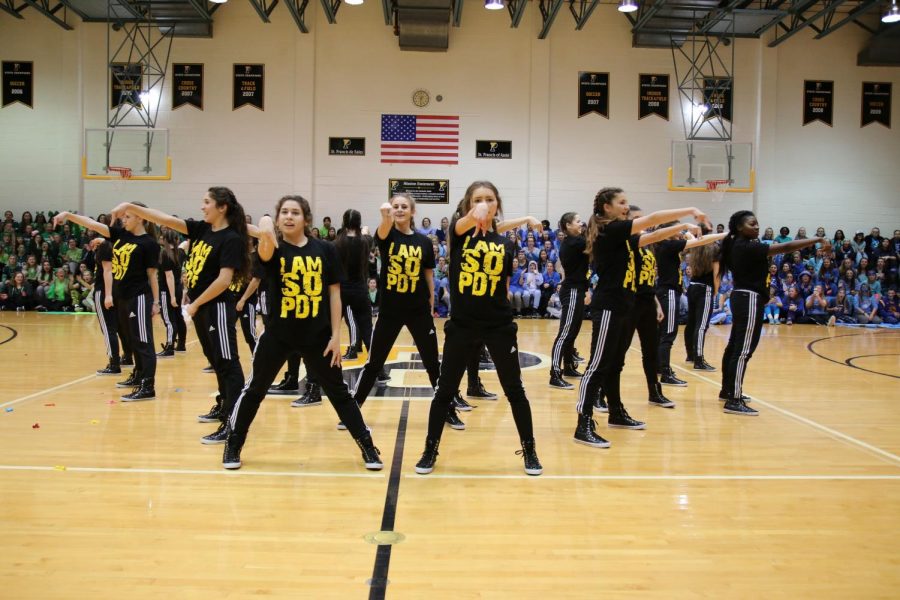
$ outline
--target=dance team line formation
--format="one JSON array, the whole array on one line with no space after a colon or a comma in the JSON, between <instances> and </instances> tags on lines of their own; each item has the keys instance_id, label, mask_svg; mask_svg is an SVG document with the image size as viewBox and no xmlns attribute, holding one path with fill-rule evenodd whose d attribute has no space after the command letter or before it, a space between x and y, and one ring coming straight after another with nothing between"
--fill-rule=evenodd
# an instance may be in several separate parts
<instances>
[{"instance_id":1,"label":"dance team line formation","mask_svg":"<svg viewBox=\"0 0 900 600\"><path fill-rule=\"evenodd\" d=\"M549 386L565 391L576 387L564 378L579 378L573 441L592 447L608 448L610 443L599 435L594 413L606 413L609 428L644 429L626 410L620 391L621 374L633 334L638 333L650 405L671 409L676 405L664 395L662 385L687 386L671 368L671 350L683 319L686 359L698 371L715 371L704 353L706 331L716 319L733 325L721 362L721 399L726 414L756 416L742 385L765 323L898 323L897 265L900 254L900 230L887 240L877 229L848 241L840 230L829 240L821 228L811 239L801 230L792 240L786 227L776 239L771 228L762 236L754 213L740 210L715 234L705 214L692 206L644 214L619 187L598 191L586 224L576 212L564 212L555 231L532 216L504 220L500 192L487 180L470 184L453 215L434 229L427 218L415 228L416 201L409 194L397 194L380 207L381 221L370 236L357 210L347 210L337 231L326 216L321 229L315 228L309 202L299 195L286 195L254 226L229 188L211 187L201 203L202 221L183 219L137 203L122 203L96 220L67 211L33 220L30 212L18 224L7 210L3 225L3 282L0 286L0 309L96 311L110 362L97 375L121 376L123 365L135 368L117 387L132 389L122 401L154 400L157 360L185 352L186 316L192 319L204 354L217 378L216 404L197 420L219 426L200 440L205 444L224 444L223 468L238 469L250 427L266 394L299 394L301 360L306 366L305 389L292 407L320 405L323 391L339 416L338 428L352 435L367 469L380 470L384 465L360 410L374 387L391 379L383 367L402 327L408 328L434 391L423 453L414 470L427 475L436 467L443 428L466 429L458 413L473 410L459 389L467 372L467 398L494 399L479 380L478 369L492 363L512 411L527 475L541 475L529 401L522 382L515 317L559 317L559 330L552 344ZM364 345L368 358L352 390L343 378L341 359L354 359ZM590 353L585 360L573 345L587 316L592 322ZM252 353L251 376L245 378L238 354L237 322ZM157 353L151 320L158 313L166 327L166 341ZM440 355L434 317L448 316ZM340 319L346 319L351 339L341 355ZM266 328L256 331L257 310ZM678 222L689 216L697 225Z\"/></svg>"}]
</instances>

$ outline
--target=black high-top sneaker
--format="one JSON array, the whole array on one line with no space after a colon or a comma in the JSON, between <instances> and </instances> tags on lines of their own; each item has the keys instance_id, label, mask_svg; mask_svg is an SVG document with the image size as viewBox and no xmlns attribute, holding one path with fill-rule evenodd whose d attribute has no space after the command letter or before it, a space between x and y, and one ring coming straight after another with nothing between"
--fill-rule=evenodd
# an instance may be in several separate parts
<instances>
[{"instance_id":1,"label":"black high-top sneaker","mask_svg":"<svg viewBox=\"0 0 900 600\"><path fill-rule=\"evenodd\" d=\"M574 436L574 441L577 443L598 448L608 448L612 444L608 441L596 434L596 424L592 417L578 413L578 422Z\"/></svg>"},{"instance_id":2,"label":"black high-top sneaker","mask_svg":"<svg viewBox=\"0 0 900 600\"><path fill-rule=\"evenodd\" d=\"M316 383L307 383L306 392L299 398L291 403L291 407L304 407L321 405L322 403L321 386Z\"/></svg>"},{"instance_id":3,"label":"black high-top sneaker","mask_svg":"<svg viewBox=\"0 0 900 600\"><path fill-rule=\"evenodd\" d=\"M608 413L608 408L607 404L605 400L605 395L602 389L598 389L597 394L593 401L593 410L597 412L604 413Z\"/></svg>"},{"instance_id":4,"label":"black high-top sneaker","mask_svg":"<svg viewBox=\"0 0 900 600\"><path fill-rule=\"evenodd\" d=\"M693 363L695 361L695 357L692 353L688 352L686 355L685 362L689 363Z\"/></svg>"},{"instance_id":5,"label":"black high-top sneaker","mask_svg":"<svg viewBox=\"0 0 900 600\"><path fill-rule=\"evenodd\" d=\"M215 368L210 364L208 364L208 365L202 368L201 371L202 372L207 374L211 374L215 373Z\"/></svg>"},{"instance_id":6,"label":"black high-top sneaker","mask_svg":"<svg viewBox=\"0 0 900 600\"><path fill-rule=\"evenodd\" d=\"M385 384L391 380L391 377L383 367L376 376L376 384L382 385Z\"/></svg>"},{"instance_id":7,"label":"black high-top sneaker","mask_svg":"<svg viewBox=\"0 0 900 600\"><path fill-rule=\"evenodd\" d=\"M566 363L564 367L562 374L565 377L570 377L579 378L583 377L583 373L579 372L576 367L575 363Z\"/></svg>"},{"instance_id":8,"label":"black high-top sneaker","mask_svg":"<svg viewBox=\"0 0 900 600\"><path fill-rule=\"evenodd\" d=\"M185 353L186 351L185 339L180 339L176 340L175 347L174 349L176 353Z\"/></svg>"},{"instance_id":9,"label":"black high-top sneaker","mask_svg":"<svg viewBox=\"0 0 900 600\"><path fill-rule=\"evenodd\" d=\"M276 394L293 395L299 391L299 382L296 375L291 374L289 371L286 371L284 377L281 382L269 388L267 393L272 394Z\"/></svg>"},{"instance_id":10,"label":"black high-top sneaker","mask_svg":"<svg viewBox=\"0 0 900 600\"><path fill-rule=\"evenodd\" d=\"M344 355L341 356L342 360L356 360L358 356L357 349L353 346L348 346L348 347Z\"/></svg>"},{"instance_id":11,"label":"black high-top sneaker","mask_svg":"<svg viewBox=\"0 0 900 600\"><path fill-rule=\"evenodd\" d=\"M142 378L135 386L132 393L121 396L122 401L127 402L150 400L155 399L155 393L154 378Z\"/></svg>"},{"instance_id":12,"label":"black high-top sneaker","mask_svg":"<svg viewBox=\"0 0 900 600\"><path fill-rule=\"evenodd\" d=\"M374 445L371 435L367 432L362 438L355 440L361 451L363 460L367 469L372 470L381 470L383 467L383 463L380 457L380 452Z\"/></svg>"},{"instance_id":13,"label":"black high-top sneaker","mask_svg":"<svg viewBox=\"0 0 900 600\"><path fill-rule=\"evenodd\" d=\"M119 364L110 361L107 366L103 369L97 370L96 373L99 376L106 376L121 375L121 369Z\"/></svg>"},{"instance_id":14,"label":"black high-top sneaker","mask_svg":"<svg viewBox=\"0 0 900 600\"><path fill-rule=\"evenodd\" d=\"M241 452L244 440L233 434L230 434L226 440L223 455L223 467L226 469L238 469L242 466L241 459Z\"/></svg>"},{"instance_id":15,"label":"black high-top sneaker","mask_svg":"<svg viewBox=\"0 0 900 600\"><path fill-rule=\"evenodd\" d=\"M712 372L716 371L716 368L706 362L704 356L696 356L692 366L694 370L710 371Z\"/></svg>"},{"instance_id":16,"label":"black high-top sneaker","mask_svg":"<svg viewBox=\"0 0 900 600\"><path fill-rule=\"evenodd\" d=\"M173 358L175 354L174 346L170 344L162 344L162 351L156 354L157 358Z\"/></svg>"},{"instance_id":17,"label":"black high-top sneaker","mask_svg":"<svg viewBox=\"0 0 900 600\"><path fill-rule=\"evenodd\" d=\"M657 383L656 382L654 390L650 392L648 400L649 404L665 408L673 408L676 406L674 402L664 396L662 391L661 384Z\"/></svg>"},{"instance_id":18,"label":"black high-top sneaker","mask_svg":"<svg viewBox=\"0 0 900 600\"><path fill-rule=\"evenodd\" d=\"M608 426L611 428L620 428L636 430L641 430L646 428L645 423L632 419L623 406L618 407L620 408L610 410L608 418Z\"/></svg>"},{"instance_id":19,"label":"black high-top sneaker","mask_svg":"<svg viewBox=\"0 0 900 600\"><path fill-rule=\"evenodd\" d=\"M458 410L462 412L468 412L472 411L475 407L466 401L458 391L454 396L452 401L452 405Z\"/></svg>"},{"instance_id":20,"label":"black high-top sneaker","mask_svg":"<svg viewBox=\"0 0 900 600\"><path fill-rule=\"evenodd\" d=\"M229 435L228 423L222 421L216 431L201 438L201 443L205 445L211 445L225 443Z\"/></svg>"},{"instance_id":21,"label":"black high-top sneaker","mask_svg":"<svg viewBox=\"0 0 900 600\"><path fill-rule=\"evenodd\" d=\"M727 399L722 411L728 414L733 414L747 416L758 416L758 411L747 406L743 400L739 399Z\"/></svg>"},{"instance_id":22,"label":"black high-top sneaker","mask_svg":"<svg viewBox=\"0 0 900 600\"><path fill-rule=\"evenodd\" d=\"M487 391L479 378L476 386L469 385L467 388L466 396L469 398L488 400L494 400L497 398L497 394Z\"/></svg>"},{"instance_id":23,"label":"black high-top sneaker","mask_svg":"<svg viewBox=\"0 0 900 600\"><path fill-rule=\"evenodd\" d=\"M573 362L576 363L580 363L585 362L586 359L579 354L576 348L572 347L572 354Z\"/></svg>"},{"instance_id":24,"label":"black high-top sneaker","mask_svg":"<svg viewBox=\"0 0 900 600\"><path fill-rule=\"evenodd\" d=\"M428 474L432 472L436 462L440 440L433 440L427 437L424 451L419 461L416 463L415 470L417 474Z\"/></svg>"},{"instance_id":25,"label":"black high-top sneaker","mask_svg":"<svg viewBox=\"0 0 900 600\"><path fill-rule=\"evenodd\" d=\"M660 378L660 383L664 385L668 385L680 387L687 387L687 382L676 377L674 371L670 368L663 372Z\"/></svg>"},{"instance_id":26,"label":"black high-top sneaker","mask_svg":"<svg viewBox=\"0 0 900 600\"><path fill-rule=\"evenodd\" d=\"M524 457L524 469L526 474L536 476L542 474L542 466L536 453L534 438L530 440L521 440L522 449L515 453Z\"/></svg>"},{"instance_id":27,"label":"black high-top sneaker","mask_svg":"<svg viewBox=\"0 0 900 600\"><path fill-rule=\"evenodd\" d=\"M570 390L574 388L574 385L564 380L561 375L560 371L554 369L550 371L549 386L554 388L566 390Z\"/></svg>"},{"instance_id":28,"label":"black high-top sneaker","mask_svg":"<svg viewBox=\"0 0 900 600\"><path fill-rule=\"evenodd\" d=\"M494 363L486 347L482 346L481 351L479 358L479 369L485 370L486 369L494 369Z\"/></svg>"},{"instance_id":29,"label":"black high-top sneaker","mask_svg":"<svg viewBox=\"0 0 900 600\"><path fill-rule=\"evenodd\" d=\"M465 424L460 419L454 406L453 407L452 403L445 418L445 423L449 425L452 429L459 430L465 430Z\"/></svg>"},{"instance_id":30,"label":"black high-top sneaker","mask_svg":"<svg viewBox=\"0 0 900 600\"><path fill-rule=\"evenodd\" d=\"M221 422L223 416L221 413L221 400L217 398L217 403L213 405L207 414L201 415L197 417L198 422L203 423Z\"/></svg>"},{"instance_id":31,"label":"black high-top sneaker","mask_svg":"<svg viewBox=\"0 0 900 600\"><path fill-rule=\"evenodd\" d=\"M729 401L729 395L724 390L720 390L718 397L719 401ZM752 401L751 397L741 394L740 400L746 404Z\"/></svg>"},{"instance_id":32,"label":"black high-top sneaker","mask_svg":"<svg viewBox=\"0 0 900 600\"><path fill-rule=\"evenodd\" d=\"M131 355L123 355L120 360L120 365L123 366L134 366L133 356Z\"/></svg>"},{"instance_id":33,"label":"black high-top sneaker","mask_svg":"<svg viewBox=\"0 0 900 600\"><path fill-rule=\"evenodd\" d=\"M141 378L138 369L134 369L126 380L116 383L116 387L122 388L126 388L130 387L133 388L137 386Z\"/></svg>"}]
</instances>

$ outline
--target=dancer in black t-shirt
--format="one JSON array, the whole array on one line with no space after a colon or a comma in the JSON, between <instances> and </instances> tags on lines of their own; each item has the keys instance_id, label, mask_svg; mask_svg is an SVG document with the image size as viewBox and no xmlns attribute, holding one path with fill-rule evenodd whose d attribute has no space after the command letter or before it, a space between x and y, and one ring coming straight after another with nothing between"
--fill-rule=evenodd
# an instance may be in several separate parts
<instances>
[{"instance_id":1,"label":"dancer in black t-shirt","mask_svg":"<svg viewBox=\"0 0 900 600\"><path fill-rule=\"evenodd\" d=\"M257 314L256 305L261 281L264 277L264 271L252 243L248 247L251 257L251 271L249 275L249 281L237 280L230 286L229 291L234 295L236 303L236 310L244 338L252 354L255 348L259 335L257 329Z\"/></svg>"},{"instance_id":2,"label":"dancer in black t-shirt","mask_svg":"<svg viewBox=\"0 0 900 600\"><path fill-rule=\"evenodd\" d=\"M224 443L227 436L226 420L243 385L244 377L238 354L236 327L237 318L234 299L227 291L234 278L246 277L249 272L248 233L243 208L229 189L224 187L211 187L202 199L201 210L205 218L201 221L185 220L154 209L144 208L125 203L118 206L112 212L113 217L125 211L136 211L141 217L187 235L190 241L190 251L185 267L187 294L190 301L185 310L192 319L205 354L216 374L218 386L217 404L209 413L198 417L200 422L221 421L217 431L201 438L201 443L208 444Z\"/></svg>"},{"instance_id":3,"label":"dancer in black t-shirt","mask_svg":"<svg viewBox=\"0 0 900 600\"><path fill-rule=\"evenodd\" d=\"M181 307L181 302L184 291L182 280L181 251L178 247L181 242L179 235L174 230L166 230L161 237L162 245L159 264L160 314L166 329L166 342L161 352L157 353L157 358L169 358L175 355L176 349L181 352L185 351L186 326Z\"/></svg>"},{"instance_id":4,"label":"dancer in black t-shirt","mask_svg":"<svg viewBox=\"0 0 900 600\"><path fill-rule=\"evenodd\" d=\"M125 334L119 332L117 316L112 295L113 289L112 262L113 257L112 247L107 240L101 237L96 237L89 246L93 249L95 266L94 277L94 299L95 309L104 339L109 360L107 366L103 369L97 370L97 374L104 376L119 375L121 371L119 351L119 337Z\"/></svg>"},{"instance_id":5,"label":"dancer in black t-shirt","mask_svg":"<svg viewBox=\"0 0 900 600\"><path fill-rule=\"evenodd\" d=\"M551 357L550 386L562 389L573 389L573 385L563 379L564 376L573 377L581 377L583 373L577 372L574 353L574 343L580 331L584 316L585 299L588 283L587 276L589 261L585 251L584 224L579 215L573 212L567 212L562 215L559 222L559 229L565 232L565 237L560 245L559 258L563 274L563 279L559 294L561 305L560 326L552 347Z\"/></svg>"},{"instance_id":6,"label":"dancer in black t-shirt","mask_svg":"<svg viewBox=\"0 0 900 600\"><path fill-rule=\"evenodd\" d=\"M133 387L132 392L121 397L126 402L155 399L156 356L154 350L152 316L159 313L157 274L159 254L156 228L142 218L137 210L123 210L115 215L122 220L123 227L109 226L89 218L64 211L54 217L54 224L59 225L68 220L95 231L109 240L112 246L113 301L119 316L119 324L125 324L124 331L134 354L135 366L130 376L125 381L117 383L117 387Z\"/></svg>"},{"instance_id":7,"label":"dancer in black t-shirt","mask_svg":"<svg viewBox=\"0 0 900 600\"><path fill-rule=\"evenodd\" d=\"M440 375L430 410L425 449L416 466L416 473L429 474L436 463L445 417L466 368L467 358L485 343L492 356L502 386L509 401L521 442L526 474L541 475L542 468L536 453L531 411L522 383L518 352L517 330L508 296L508 287L514 251L510 242L496 232L495 216L502 211L501 200L495 186L488 181L476 181L467 188L458 217L454 218L449 230L451 315L444 328L445 336Z\"/></svg>"},{"instance_id":8,"label":"dancer in black t-shirt","mask_svg":"<svg viewBox=\"0 0 900 600\"><path fill-rule=\"evenodd\" d=\"M620 379L626 346L621 340L622 329L634 304L639 274L635 249L674 235L686 227L699 231L695 226L675 225L646 235L639 232L664 222L690 215L699 220L706 220L706 216L695 208L664 210L633 220L629 219L629 202L621 188L604 188L599 191L594 200L594 211L589 223L586 239L586 250L597 270L598 282L591 304L591 315L593 326L590 359L580 385L577 405L578 421L573 441L594 447L609 447L609 442L597 435L593 415L594 399L601 385L607 398L610 428L644 429L644 423L631 418L625 409L620 394Z\"/></svg>"},{"instance_id":9,"label":"dancer in black t-shirt","mask_svg":"<svg viewBox=\"0 0 900 600\"><path fill-rule=\"evenodd\" d=\"M267 391L289 354L299 351L309 371L321 385L342 421L347 427L361 451L367 469L377 470L383 467L379 452L342 377L340 346L340 291L341 269L333 244L307 237L312 218L308 202L300 196L285 196L276 205L277 222L281 240L277 240L272 219L266 215L260 221L258 255L264 269L269 291L273 297L269 325L258 340L250 377L243 389L230 417L230 431L223 455L223 466L229 470L242 467L241 452L250 426Z\"/></svg>"},{"instance_id":10,"label":"dancer in black t-shirt","mask_svg":"<svg viewBox=\"0 0 900 600\"><path fill-rule=\"evenodd\" d=\"M687 290L688 312L684 334L687 362L692 362L694 370L716 371L713 367L706 362L704 353L706 333L709 327L713 306L713 299L717 297L720 276L719 259L720 249L718 245L710 245L691 249L688 255L688 264L691 269L691 279ZM703 239L719 237L724 238L726 233L709 235L712 231L703 229Z\"/></svg>"},{"instance_id":11,"label":"dancer in black t-shirt","mask_svg":"<svg viewBox=\"0 0 900 600\"><path fill-rule=\"evenodd\" d=\"M783 254L820 244L825 253L832 251L830 241L821 237L794 240L786 243L766 245L759 242L759 223L751 211L738 211L732 215L729 221L727 236L722 241L721 265L724 271L732 271L734 288L731 294L731 307L733 322L729 338L722 360L722 388L718 398L725 401L724 413L755 416L759 413L745 404L748 399L742 392L743 381L748 363L758 344L763 323L763 314L768 292L767 279L769 257L779 254Z\"/></svg>"},{"instance_id":12,"label":"dancer in black t-shirt","mask_svg":"<svg viewBox=\"0 0 900 600\"><path fill-rule=\"evenodd\" d=\"M372 241L370 236L361 234L361 214L357 210L349 209L344 212L341 228L334 243L343 268L344 279L341 283L341 296L344 314L350 333L350 340L347 353L343 358L349 360L356 359L357 346L360 342L368 350L370 349L372 333L372 314L368 304L366 288L368 273L368 260Z\"/></svg>"}]
</instances>

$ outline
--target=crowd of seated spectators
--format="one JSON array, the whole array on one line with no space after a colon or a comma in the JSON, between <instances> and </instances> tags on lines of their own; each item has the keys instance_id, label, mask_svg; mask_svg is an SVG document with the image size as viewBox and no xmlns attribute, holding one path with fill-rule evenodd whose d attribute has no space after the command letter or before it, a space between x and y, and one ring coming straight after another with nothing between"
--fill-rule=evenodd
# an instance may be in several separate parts
<instances>
[{"instance_id":1,"label":"crowd of seated spectators","mask_svg":"<svg viewBox=\"0 0 900 600\"><path fill-rule=\"evenodd\" d=\"M827 255L820 246L771 258L769 279L770 289L764 315L768 323L873 324L898 324L898 263L900 259L900 230L895 230L890 238L882 236L877 226L867 234L858 230L850 240L840 228L831 236L833 248ZM17 221L11 211L5 211L2 223L0 310L43 310L67 312L93 311L94 257L89 247L96 234L69 222L54 229L51 213L25 211ZM509 292L515 316L525 318L560 318L559 286L564 274L559 273L558 250L565 233L544 220L541 233L527 225L505 233L516 248ZM426 216L416 230L431 239L436 261L434 272L435 316L446 317L451 309L449 286L448 218L444 217L436 227ZM714 308L712 323L730 323L730 293L733 288L729 274L722 279ZM376 315L379 295L377 283L382 261L374 244L370 254L369 297ZM759 239L764 245L808 237L804 227L798 229L793 238L788 227L780 227L777 237L770 226ZM321 227L312 228L312 236L333 240L336 234L329 217L324 218ZM682 264L686 290L691 275L686 259ZM101 214L96 219L109 225L109 216ZM686 297L682 297L682 312L686 314ZM816 236L826 236L823 228L817 229Z\"/></svg>"}]
</instances>

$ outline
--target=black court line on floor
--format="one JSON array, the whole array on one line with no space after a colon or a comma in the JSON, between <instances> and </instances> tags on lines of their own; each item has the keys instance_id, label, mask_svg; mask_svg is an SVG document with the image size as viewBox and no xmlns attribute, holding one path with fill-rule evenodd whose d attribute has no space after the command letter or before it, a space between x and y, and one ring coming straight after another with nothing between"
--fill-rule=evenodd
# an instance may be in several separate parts
<instances>
[{"instance_id":1,"label":"black court line on floor","mask_svg":"<svg viewBox=\"0 0 900 600\"><path fill-rule=\"evenodd\" d=\"M11 335L7 338L1 341L0 340L0 345L7 343L11 341L16 338L18 334L17 330L5 325L0 325L1 327L10 331Z\"/></svg>"},{"instance_id":2,"label":"black court line on floor","mask_svg":"<svg viewBox=\"0 0 900 600\"><path fill-rule=\"evenodd\" d=\"M388 486L385 501L381 526L381 531L393 531L394 528L401 476L402 462L409 407L409 400L405 400L402 406ZM370 585L369 600L383 600L386 594L390 561L392 548L392 544L380 544L377 549Z\"/></svg>"},{"instance_id":3,"label":"black court line on floor","mask_svg":"<svg viewBox=\"0 0 900 600\"><path fill-rule=\"evenodd\" d=\"M857 358L862 358L862 356L851 357L843 361L830 358L819 353L812 347L820 342L849 337L857 337L871 334L856 333L858 334L852 334L829 337L825 337L816 339L807 344L807 350L818 357L833 363L866 372L897 379L900 379L900 376L885 373L868 369L854 365L851 361Z\"/></svg>"},{"instance_id":4,"label":"black court line on floor","mask_svg":"<svg viewBox=\"0 0 900 600\"><path fill-rule=\"evenodd\" d=\"M900 356L900 354L894 353L882 353L880 354L876 354L862 355L854 356L849 358L844 361L847 365L856 368L866 370L873 373L878 373L887 376L896 378L900 378L900 376L873 370L864 369L852 363L854 360L871 357L888 356Z\"/></svg>"}]
</instances>

